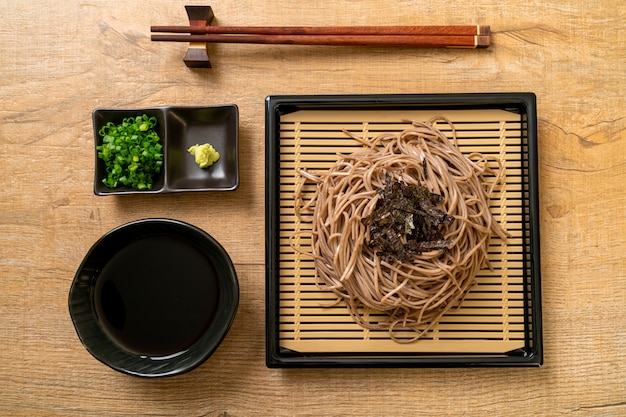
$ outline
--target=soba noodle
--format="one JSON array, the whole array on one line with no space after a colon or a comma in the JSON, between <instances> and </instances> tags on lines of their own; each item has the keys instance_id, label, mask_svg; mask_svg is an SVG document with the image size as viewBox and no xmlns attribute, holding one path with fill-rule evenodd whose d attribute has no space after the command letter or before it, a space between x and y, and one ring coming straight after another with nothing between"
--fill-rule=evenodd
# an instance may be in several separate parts
<instances>
[{"instance_id":1,"label":"soba noodle","mask_svg":"<svg viewBox=\"0 0 626 417\"><path fill-rule=\"evenodd\" d=\"M424 122L413 121L410 128L398 135L384 134L370 140L345 132L362 143L365 148L348 155L339 155L336 163L326 172L300 171L301 179L296 195L296 214L302 218L303 213L312 211L311 254L314 259L319 286L333 292L346 306L353 319L363 328L388 330L393 339L403 343L417 340L429 331L449 309L459 305L473 284L477 272L488 264L487 253L490 236L494 234L506 239L506 233L493 218L489 208L489 198L499 180L501 169L491 170L487 158L480 154L462 155L456 145L456 132L450 120L440 117ZM448 248L427 251L413 255L410 262L402 262L382 257L375 248L369 247L370 230L363 220L372 212L381 196L379 191L385 187L388 176L407 185L422 185L431 192L444 196L439 208L452 217L451 223L442 226L443 237L451 242ZM453 139L449 139L433 125L440 119L452 126ZM302 188L315 184L313 197L306 200Z\"/></svg>"}]
</instances>

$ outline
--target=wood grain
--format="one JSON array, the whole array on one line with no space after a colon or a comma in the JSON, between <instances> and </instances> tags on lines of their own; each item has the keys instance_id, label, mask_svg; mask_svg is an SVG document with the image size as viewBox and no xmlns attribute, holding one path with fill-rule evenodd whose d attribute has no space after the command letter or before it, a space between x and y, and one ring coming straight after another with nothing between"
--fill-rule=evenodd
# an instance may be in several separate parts
<instances>
[{"instance_id":1,"label":"wood grain","mask_svg":"<svg viewBox=\"0 0 626 417\"><path fill-rule=\"evenodd\" d=\"M436 415L440 416L531 415L614 416L626 415L626 377L624 346L626 342L626 237L626 73L626 42L621 42L626 5L620 0L606 0L592 6L580 0L565 2L470 2L459 8L440 0L424 2L322 1L211 2L218 24L256 26L321 25L452 25L466 22L491 25L491 47L483 50L427 50L270 45L213 45L208 49L213 69L188 69L182 61L187 45L150 42L149 26L158 24L187 25L183 3L167 0L151 2L40 2L36 8L11 0L4 3L0 42L0 180L0 415L25 416L145 415L158 416L263 416ZM264 364L264 97L278 94L424 93L530 91L538 96L541 223L545 365L539 369L338 369L269 370ZM105 232L122 223L144 217L172 217L195 224L216 237L232 255L241 283L241 305L229 337L210 360L190 374L163 380L142 380L118 374L94 360L78 341L68 314L67 295L73 275L86 251ZM241 187L235 192L126 197L93 196L93 136L90 111L98 107L137 107L159 105L210 105L236 102L240 110Z\"/></svg>"}]
</instances>

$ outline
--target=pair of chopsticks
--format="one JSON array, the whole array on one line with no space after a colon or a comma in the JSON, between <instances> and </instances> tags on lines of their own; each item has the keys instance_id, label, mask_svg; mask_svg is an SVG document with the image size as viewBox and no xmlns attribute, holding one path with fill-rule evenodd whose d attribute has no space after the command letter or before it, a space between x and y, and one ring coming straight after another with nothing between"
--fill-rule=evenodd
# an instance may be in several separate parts
<instances>
[{"instance_id":1,"label":"pair of chopsticks","mask_svg":"<svg viewBox=\"0 0 626 417\"><path fill-rule=\"evenodd\" d=\"M168 33L151 35L151 41L180 42L270 44L305 45L350 46L406 47L419 48L487 48L490 42L490 27L486 25L473 25L469 26L338 26L316 27L301 26L273 27L215 26L151 26L151 33Z\"/></svg>"}]
</instances>

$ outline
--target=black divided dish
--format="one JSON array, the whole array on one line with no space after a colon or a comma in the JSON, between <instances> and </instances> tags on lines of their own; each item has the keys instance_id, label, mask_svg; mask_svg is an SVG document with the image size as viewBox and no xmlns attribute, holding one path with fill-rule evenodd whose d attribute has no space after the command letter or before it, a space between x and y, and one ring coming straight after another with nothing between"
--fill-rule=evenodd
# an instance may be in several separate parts
<instances>
[{"instance_id":1,"label":"black divided dish","mask_svg":"<svg viewBox=\"0 0 626 417\"><path fill-rule=\"evenodd\" d=\"M153 188L145 190L139 190L124 186L109 188L102 183L102 179L106 177L106 169L104 161L99 159L95 150L94 194L99 195L153 194L199 191L232 191L237 189L239 185L238 154L238 107L234 104L201 107L183 106L168 106L130 109L118 108L103 108L94 110L92 116L95 148L103 143L98 133L102 127L109 122L120 124L124 118L145 115L157 117L156 129L164 148L164 158L162 171L154 178ZM193 156L186 151L191 145L209 143L220 153L220 159L210 167L203 169L198 167Z\"/></svg>"}]
</instances>

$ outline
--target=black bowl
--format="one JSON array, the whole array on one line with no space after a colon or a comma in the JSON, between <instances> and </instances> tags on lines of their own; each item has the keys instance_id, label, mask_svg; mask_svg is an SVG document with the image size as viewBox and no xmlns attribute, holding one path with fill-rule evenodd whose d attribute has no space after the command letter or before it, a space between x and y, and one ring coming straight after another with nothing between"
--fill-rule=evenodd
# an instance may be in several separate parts
<instances>
[{"instance_id":1,"label":"black bowl","mask_svg":"<svg viewBox=\"0 0 626 417\"><path fill-rule=\"evenodd\" d=\"M95 358L114 369L127 374L146 377L161 377L185 373L197 367L210 357L228 333L238 308L239 288L236 273L229 255L217 241L201 229L183 222L169 219L144 219L123 225L107 233L92 246L77 271L69 293L69 311L79 338L85 347Z\"/></svg>"}]
</instances>

